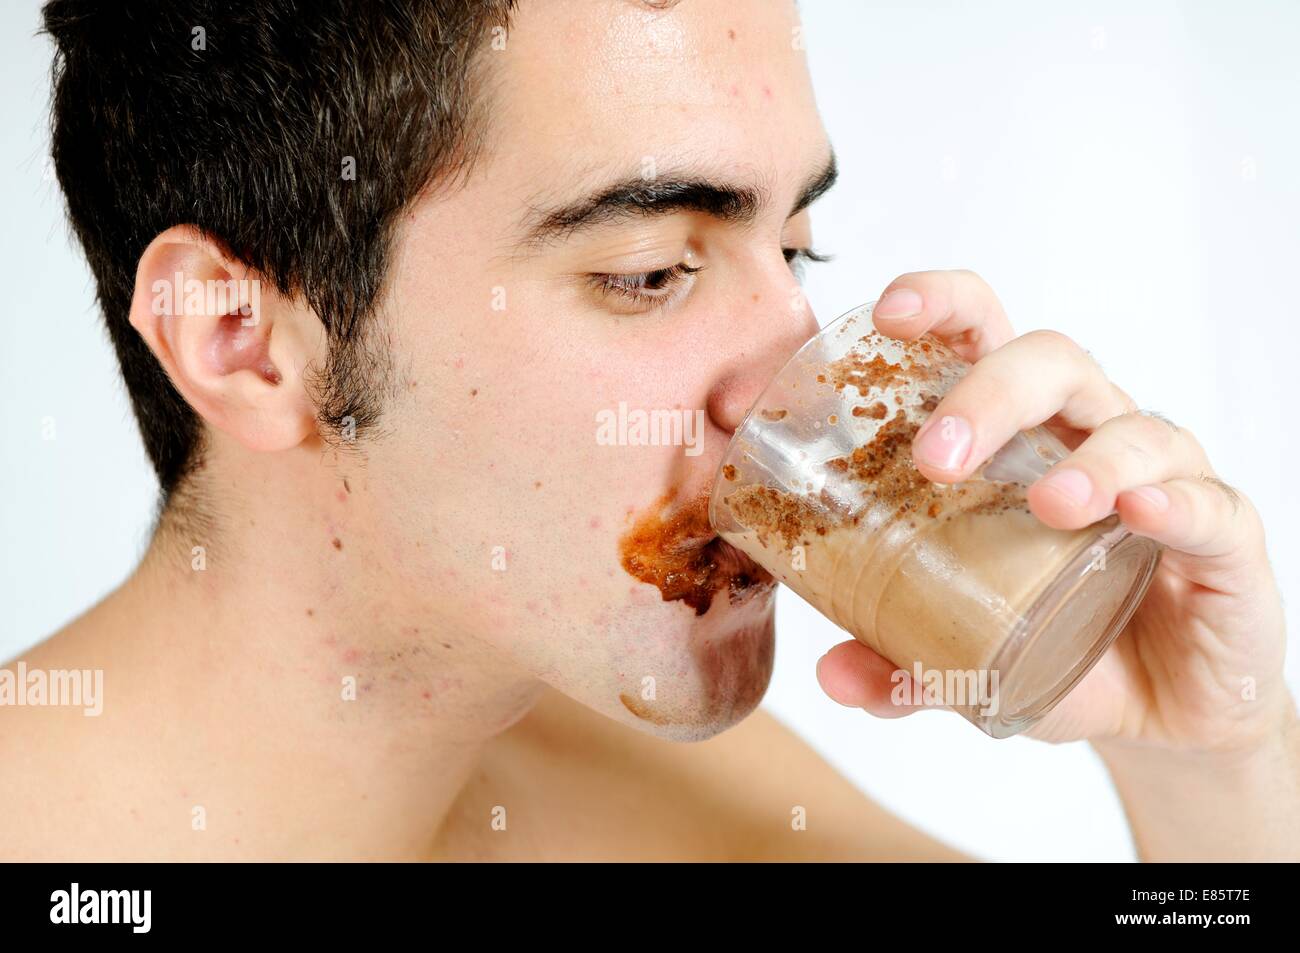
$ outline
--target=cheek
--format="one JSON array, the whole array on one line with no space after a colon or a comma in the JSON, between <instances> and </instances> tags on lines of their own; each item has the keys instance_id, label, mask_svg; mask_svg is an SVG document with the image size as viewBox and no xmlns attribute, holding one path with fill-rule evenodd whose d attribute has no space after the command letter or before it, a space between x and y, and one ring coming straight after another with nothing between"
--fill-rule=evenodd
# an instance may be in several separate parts
<instances>
[{"instance_id":1,"label":"cheek","mask_svg":"<svg viewBox=\"0 0 1300 953\"><path fill-rule=\"evenodd\" d=\"M649 596L632 593L634 581L620 572L616 542L632 505L644 494L635 484L635 464L596 444L594 403L584 388L504 377L467 356L448 360L440 387L407 389L388 436L374 450L368 467L375 490L385 496L377 532L408 587L425 585L428 598L443 603L445 613L489 639L530 638L529 633L582 618L590 625L603 606Z\"/></svg>"},{"instance_id":2,"label":"cheek","mask_svg":"<svg viewBox=\"0 0 1300 953\"><path fill-rule=\"evenodd\" d=\"M759 702L771 671L770 604L757 599L738 609L723 597L702 617L680 602L665 603L659 590L632 577L621 565L620 543L639 516L670 487L704 487L708 482L709 456L688 457L682 447L603 444L596 437L597 412L635 399L618 374L573 368L547 381L533 375L506 380L472 360L452 358L442 370L444 386L408 391L388 437L376 446L368 469L371 486L383 497L375 531L406 597L433 622L491 644L558 689L615 718L672 737L705 737L741 718ZM646 698L646 678L658 689Z\"/></svg>"},{"instance_id":3,"label":"cheek","mask_svg":"<svg viewBox=\"0 0 1300 953\"><path fill-rule=\"evenodd\" d=\"M393 514L384 532L411 579L430 579L447 588L436 597L459 605L458 618L470 626L484 613L483 637L520 642L547 637L576 624L584 634L600 632L610 608L658 606L660 592L625 573L618 545L636 515L673 488L696 493L710 480L719 442L702 410L708 393L708 373L696 347L672 347L672 323L619 324L601 313L562 314L538 295L529 300L524 282L513 282L508 311L451 324L444 314L439 338L403 348L409 355L392 410L390 433L379 449L390 484ZM679 411L705 452L690 454L687 447L647 444L617 425L621 412Z\"/></svg>"}]
</instances>

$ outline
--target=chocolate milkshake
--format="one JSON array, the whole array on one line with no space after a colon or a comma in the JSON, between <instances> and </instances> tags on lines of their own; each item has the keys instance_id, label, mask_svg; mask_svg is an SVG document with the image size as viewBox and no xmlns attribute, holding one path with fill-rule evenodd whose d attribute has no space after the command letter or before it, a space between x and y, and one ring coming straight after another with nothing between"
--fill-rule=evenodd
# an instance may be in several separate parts
<instances>
[{"instance_id":1,"label":"chocolate milkshake","mask_svg":"<svg viewBox=\"0 0 1300 953\"><path fill-rule=\"evenodd\" d=\"M951 690L938 698L996 738L1014 734L1042 716L1074 686L1117 635L1144 593L1159 553L1156 544L1126 532L1114 517L1081 530L1059 531L1041 524L1027 509L1026 487L1068 452L1052 434L1040 428L1020 434L963 485L945 486L926 481L911 462L911 440L942 397L969 366L939 341L897 342L873 331L869 305L838 320L802 349L761 397L729 447L711 499L710 518L718 532L848 632L913 676L923 672Z\"/></svg>"}]
</instances>

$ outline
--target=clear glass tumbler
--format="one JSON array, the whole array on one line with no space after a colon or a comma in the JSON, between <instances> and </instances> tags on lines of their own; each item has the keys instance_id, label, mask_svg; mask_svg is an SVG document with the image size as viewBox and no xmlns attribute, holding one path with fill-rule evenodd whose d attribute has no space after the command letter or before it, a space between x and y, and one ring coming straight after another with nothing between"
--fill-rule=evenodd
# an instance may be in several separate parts
<instances>
[{"instance_id":1,"label":"clear glass tumbler","mask_svg":"<svg viewBox=\"0 0 1300 953\"><path fill-rule=\"evenodd\" d=\"M880 335L871 324L872 301L841 317L804 345L764 391L735 434L724 456L710 500L710 519L716 531L801 595L828 618L912 676L895 683L905 702L926 701L951 707L996 739L1019 733L1052 709L1087 673L1123 628L1144 596L1159 558L1160 546L1127 531L1114 516L1081 530L1063 531L1047 527L1028 512L1026 488L1069 452L1052 433L1040 427L1018 434L969 480L955 486L930 483L915 469L910 456L911 439L942 397L970 365L933 337L905 343Z\"/></svg>"}]
</instances>

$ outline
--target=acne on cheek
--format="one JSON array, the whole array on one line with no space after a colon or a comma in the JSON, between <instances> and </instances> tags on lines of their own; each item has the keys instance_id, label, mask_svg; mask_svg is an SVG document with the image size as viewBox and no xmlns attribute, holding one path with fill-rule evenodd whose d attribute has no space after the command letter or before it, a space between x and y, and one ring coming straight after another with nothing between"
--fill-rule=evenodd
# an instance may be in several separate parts
<instances>
[{"instance_id":1,"label":"acne on cheek","mask_svg":"<svg viewBox=\"0 0 1300 953\"><path fill-rule=\"evenodd\" d=\"M764 100L770 102L774 99L772 88L766 84L762 84L760 88L761 95ZM733 84L729 91L732 98L740 98L742 94L741 87L737 84Z\"/></svg>"}]
</instances>

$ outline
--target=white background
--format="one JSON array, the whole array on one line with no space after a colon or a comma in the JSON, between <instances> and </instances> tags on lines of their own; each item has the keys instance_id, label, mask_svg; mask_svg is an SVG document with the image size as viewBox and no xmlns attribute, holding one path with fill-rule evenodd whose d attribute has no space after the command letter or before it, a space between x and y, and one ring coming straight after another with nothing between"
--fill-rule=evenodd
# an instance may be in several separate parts
<instances>
[{"instance_id":1,"label":"white background","mask_svg":"<svg viewBox=\"0 0 1300 953\"><path fill-rule=\"evenodd\" d=\"M1078 339L1139 402L1195 430L1226 479L1254 498L1269 525L1271 555L1286 595L1297 596L1300 516L1289 478L1298 465L1295 418L1280 398L1296 375L1300 198L1300 5L1293 3L1086 3L1086 12L1040 3L943 4L804 0L805 36L824 118L841 162L841 184L814 212L817 245L837 260L809 269L809 294L823 322L873 296L898 272L937 267L974 268L997 289L1019 330L1054 327ZM142 551L152 514L154 485L97 312L89 273L67 235L56 185L45 174L49 46L36 32L37 3L15 1L0 11L0 268L7 312L0 341L0 540L0 658L11 658L90 605L125 577ZM831 704L814 684L814 661L843 635L785 591L779 604L777 672L766 704L871 795L928 831L978 856L997 859L1127 859L1133 856L1121 809L1100 764L1086 745L1049 746L1023 739L992 742L957 717L935 712L887 723ZM1287 661L1292 692L1300 687L1300 663ZM56 439L41 439L52 420Z\"/></svg>"}]
</instances>

